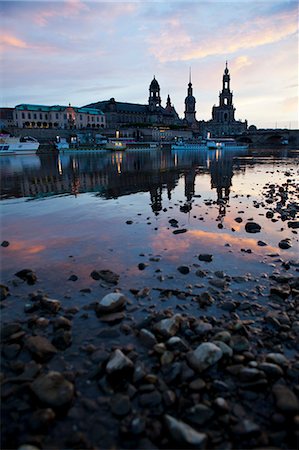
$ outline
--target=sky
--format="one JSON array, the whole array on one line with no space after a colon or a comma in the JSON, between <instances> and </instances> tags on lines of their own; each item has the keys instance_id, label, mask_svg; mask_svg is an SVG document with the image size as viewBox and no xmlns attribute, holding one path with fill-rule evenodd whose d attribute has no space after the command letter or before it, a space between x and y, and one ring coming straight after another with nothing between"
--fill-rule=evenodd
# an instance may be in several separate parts
<instances>
[{"instance_id":1,"label":"sky","mask_svg":"<svg viewBox=\"0 0 299 450\"><path fill-rule=\"evenodd\" d=\"M149 85L155 74L161 89L162 106L165 106L168 93L180 117L184 117L184 100L186 96L190 67L192 75L193 93L196 99L196 119L209 121L213 104L218 104L226 60L230 71L236 119L248 120L248 125L253 124L260 128L287 127L298 128L298 1L262 0L258 2L251 0L226 1L222 0L170 1L89 1L77 0L55 1L22 1L0 0L0 26L1 90L0 107L12 107L21 103L50 105L54 104L80 106L114 97L118 101L147 104Z\"/></svg>"}]
</instances>

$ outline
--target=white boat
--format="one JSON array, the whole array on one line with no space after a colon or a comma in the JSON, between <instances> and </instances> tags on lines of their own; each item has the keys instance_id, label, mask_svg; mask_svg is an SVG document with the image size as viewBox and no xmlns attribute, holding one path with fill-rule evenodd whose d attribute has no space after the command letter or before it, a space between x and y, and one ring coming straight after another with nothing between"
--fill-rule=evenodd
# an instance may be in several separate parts
<instances>
[{"instance_id":1,"label":"white boat","mask_svg":"<svg viewBox=\"0 0 299 450\"><path fill-rule=\"evenodd\" d=\"M216 139L207 138L206 141L206 147L210 150L224 149L231 150L243 150L248 148L248 144L239 143L234 140L235 139L229 138L214 138Z\"/></svg>"},{"instance_id":2,"label":"white boat","mask_svg":"<svg viewBox=\"0 0 299 450\"><path fill-rule=\"evenodd\" d=\"M66 139L67 138L60 138L59 141L55 142L55 148L60 151L60 150L64 150L69 149L69 144Z\"/></svg>"},{"instance_id":3,"label":"white boat","mask_svg":"<svg viewBox=\"0 0 299 450\"><path fill-rule=\"evenodd\" d=\"M23 137L13 137L9 135L5 135L1 134L0 137L0 155L6 155L13 154L11 155L17 154L15 155L22 154L34 154L38 150L40 143L34 138L29 136Z\"/></svg>"},{"instance_id":4,"label":"white boat","mask_svg":"<svg viewBox=\"0 0 299 450\"><path fill-rule=\"evenodd\" d=\"M125 150L126 148L126 143L121 141L115 140L110 140L112 141L108 141L108 143L103 147L106 149L110 150L114 150L118 151Z\"/></svg>"},{"instance_id":5,"label":"white boat","mask_svg":"<svg viewBox=\"0 0 299 450\"><path fill-rule=\"evenodd\" d=\"M197 142L187 142L182 139L183 138L178 138L176 142L177 143L172 144L171 147L172 150L204 150L207 148L204 142L201 141Z\"/></svg>"}]
</instances>

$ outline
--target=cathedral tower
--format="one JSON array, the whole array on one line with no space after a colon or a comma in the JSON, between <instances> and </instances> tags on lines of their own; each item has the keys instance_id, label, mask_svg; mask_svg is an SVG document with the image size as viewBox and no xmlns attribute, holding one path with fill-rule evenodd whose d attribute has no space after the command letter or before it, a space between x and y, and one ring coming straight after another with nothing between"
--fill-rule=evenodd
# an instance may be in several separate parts
<instances>
[{"instance_id":1,"label":"cathedral tower","mask_svg":"<svg viewBox=\"0 0 299 450\"><path fill-rule=\"evenodd\" d=\"M151 111L153 111L158 108L157 107L161 106L160 87L154 75L154 78L151 83L149 87L149 107Z\"/></svg>"},{"instance_id":2,"label":"cathedral tower","mask_svg":"<svg viewBox=\"0 0 299 450\"><path fill-rule=\"evenodd\" d=\"M214 106L212 112L212 118L218 122L222 123L231 122L235 122L235 109L233 105L233 94L230 90L230 76L229 71L227 65L227 61L223 76L222 90L219 94L219 107Z\"/></svg>"},{"instance_id":3,"label":"cathedral tower","mask_svg":"<svg viewBox=\"0 0 299 450\"><path fill-rule=\"evenodd\" d=\"M193 97L193 92L191 80L191 70L190 68L189 77L189 81L188 85L187 96L185 99L185 120L191 125L195 123L196 123L196 119L195 114L196 116L195 106L196 100L194 96Z\"/></svg>"}]
</instances>

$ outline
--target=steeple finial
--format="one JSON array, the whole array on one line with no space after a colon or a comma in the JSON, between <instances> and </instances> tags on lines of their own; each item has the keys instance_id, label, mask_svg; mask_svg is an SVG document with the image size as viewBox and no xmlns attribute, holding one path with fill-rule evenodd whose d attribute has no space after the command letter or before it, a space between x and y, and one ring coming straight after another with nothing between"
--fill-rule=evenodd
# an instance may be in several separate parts
<instances>
[{"instance_id":1,"label":"steeple finial","mask_svg":"<svg viewBox=\"0 0 299 450\"><path fill-rule=\"evenodd\" d=\"M191 67L189 67L189 83L191 83Z\"/></svg>"},{"instance_id":2,"label":"steeple finial","mask_svg":"<svg viewBox=\"0 0 299 450\"><path fill-rule=\"evenodd\" d=\"M228 63L226 59L226 70L227 68Z\"/></svg>"}]
</instances>

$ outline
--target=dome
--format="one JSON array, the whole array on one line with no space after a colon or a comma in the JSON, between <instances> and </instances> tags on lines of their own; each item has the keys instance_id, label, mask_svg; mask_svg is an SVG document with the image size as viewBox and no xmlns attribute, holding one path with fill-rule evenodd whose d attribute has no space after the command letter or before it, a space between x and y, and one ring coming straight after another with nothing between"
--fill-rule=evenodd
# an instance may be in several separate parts
<instances>
[{"instance_id":1,"label":"dome","mask_svg":"<svg viewBox=\"0 0 299 450\"><path fill-rule=\"evenodd\" d=\"M153 90L160 89L159 85L156 79L155 80L155 76L150 85L150 90Z\"/></svg>"}]
</instances>

